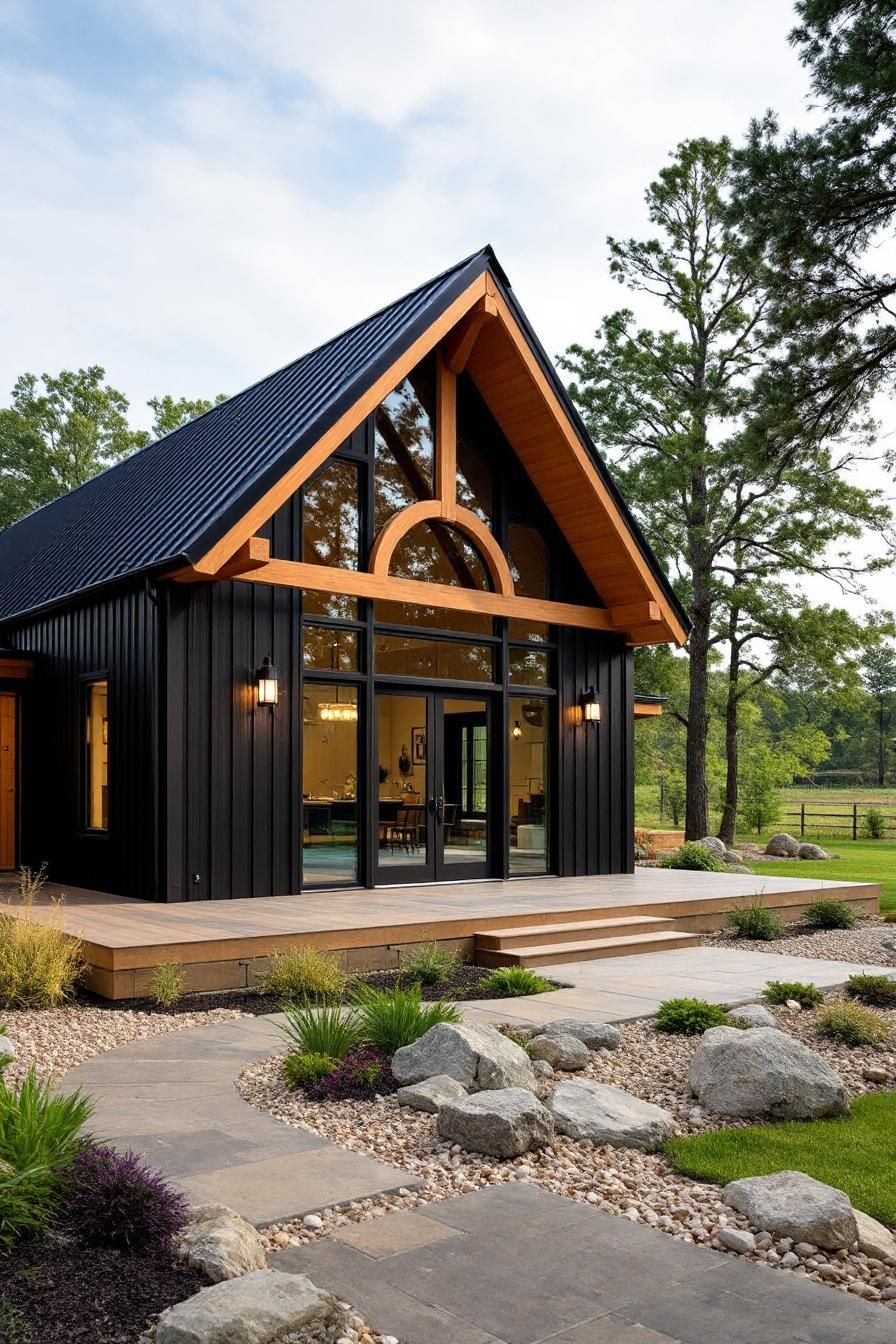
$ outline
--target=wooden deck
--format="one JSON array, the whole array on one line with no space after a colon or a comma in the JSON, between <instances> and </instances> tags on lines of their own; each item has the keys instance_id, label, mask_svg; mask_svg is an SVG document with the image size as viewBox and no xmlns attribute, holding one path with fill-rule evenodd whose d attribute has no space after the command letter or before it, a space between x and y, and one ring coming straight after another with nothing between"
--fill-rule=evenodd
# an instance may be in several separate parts
<instances>
[{"instance_id":1,"label":"wooden deck","mask_svg":"<svg viewBox=\"0 0 896 1344\"><path fill-rule=\"evenodd\" d=\"M60 909L66 930L84 940L89 986L107 998L129 998L144 992L153 969L161 960L182 963L190 989L234 988L251 983L255 973L264 969L271 954L299 942L341 951L350 970L398 966L402 949L431 940L472 953L475 932L614 916L656 915L673 918L678 929L698 932L722 926L726 912L761 893L764 905L793 920L820 894L847 900L861 911L878 910L880 890L875 884L826 882L813 878L723 875L640 868L630 875L560 879L554 877L312 893L260 899L157 904L48 883L38 912L43 918L54 918L50 901L65 896ZM0 896L14 902L15 875L0 877Z\"/></svg>"}]
</instances>

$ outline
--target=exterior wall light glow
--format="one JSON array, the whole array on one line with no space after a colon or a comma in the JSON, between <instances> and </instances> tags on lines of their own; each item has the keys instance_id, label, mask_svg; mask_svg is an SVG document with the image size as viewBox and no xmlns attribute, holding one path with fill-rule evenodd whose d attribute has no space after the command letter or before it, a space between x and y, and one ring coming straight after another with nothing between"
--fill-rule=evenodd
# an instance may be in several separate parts
<instances>
[{"instance_id":1,"label":"exterior wall light glow","mask_svg":"<svg viewBox=\"0 0 896 1344\"><path fill-rule=\"evenodd\" d=\"M580 703L583 721L587 723L598 723L601 719L601 705L597 694L592 686L583 692L580 698Z\"/></svg>"},{"instance_id":2,"label":"exterior wall light glow","mask_svg":"<svg viewBox=\"0 0 896 1344\"><path fill-rule=\"evenodd\" d=\"M511 730L511 736L515 739L521 739L523 731L519 720L516 720Z\"/></svg>"},{"instance_id":3,"label":"exterior wall light glow","mask_svg":"<svg viewBox=\"0 0 896 1344\"><path fill-rule=\"evenodd\" d=\"M356 704L350 703L322 703L319 707L319 713L321 721L334 722L356 722L358 718L358 709Z\"/></svg>"},{"instance_id":4,"label":"exterior wall light glow","mask_svg":"<svg viewBox=\"0 0 896 1344\"><path fill-rule=\"evenodd\" d=\"M259 706L267 706L272 708L278 703L278 671L272 663L270 656L266 655L261 666L256 671L257 702Z\"/></svg>"}]
</instances>

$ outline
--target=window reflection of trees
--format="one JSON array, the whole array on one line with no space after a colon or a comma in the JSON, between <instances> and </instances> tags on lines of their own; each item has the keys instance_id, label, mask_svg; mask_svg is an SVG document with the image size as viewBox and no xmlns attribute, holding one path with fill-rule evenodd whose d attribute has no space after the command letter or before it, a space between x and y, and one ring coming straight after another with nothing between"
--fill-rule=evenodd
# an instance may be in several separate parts
<instances>
[{"instance_id":1,"label":"window reflection of trees","mask_svg":"<svg viewBox=\"0 0 896 1344\"><path fill-rule=\"evenodd\" d=\"M457 530L440 522L423 522L411 529L397 544L390 565L390 572L394 577L488 591L491 587L487 569L477 550L467 538Z\"/></svg>"},{"instance_id":2,"label":"window reflection of trees","mask_svg":"<svg viewBox=\"0 0 896 1344\"><path fill-rule=\"evenodd\" d=\"M377 532L393 514L413 503L433 497L434 454L434 368L432 360L425 360L385 399L376 412L374 516L375 528Z\"/></svg>"}]
</instances>

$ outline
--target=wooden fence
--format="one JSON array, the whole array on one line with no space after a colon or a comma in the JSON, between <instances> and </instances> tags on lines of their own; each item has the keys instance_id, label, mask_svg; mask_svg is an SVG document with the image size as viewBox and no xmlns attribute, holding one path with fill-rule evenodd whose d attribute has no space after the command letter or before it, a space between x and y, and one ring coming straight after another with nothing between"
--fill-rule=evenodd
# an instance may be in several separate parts
<instances>
[{"instance_id":1,"label":"wooden fence","mask_svg":"<svg viewBox=\"0 0 896 1344\"><path fill-rule=\"evenodd\" d=\"M803 803L798 810L783 812L781 817L785 824L793 820L798 823L798 833L802 837L808 834L847 833L854 841L864 834L864 822L866 813L872 809L882 814L884 819L883 825L885 836L891 832L896 834L896 804L853 803L844 803L839 811L822 810Z\"/></svg>"}]
</instances>

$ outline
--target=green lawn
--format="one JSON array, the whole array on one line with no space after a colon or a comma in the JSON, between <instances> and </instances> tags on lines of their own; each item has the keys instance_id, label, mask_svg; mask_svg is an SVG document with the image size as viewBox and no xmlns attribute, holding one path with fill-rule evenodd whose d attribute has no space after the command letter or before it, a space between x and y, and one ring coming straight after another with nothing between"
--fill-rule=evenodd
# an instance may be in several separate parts
<instances>
[{"instance_id":1,"label":"green lawn","mask_svg":"<svg viewBox=\"0 0 896 1344\"><path fill-rule=\"evenodd\" d=\"M845 840L806 836L806 840L819 844L838 857L829 861L803 861L792 863L750 864L752 870L759 875L823 878L829 881L862 881L875 882L881 884L881 907L883 911L896 910L896 844L891 841ZM758 837L762 842L769 837Z\"/></svg>"},{"instance_id":2,"label":"green lawn","mask_svg":"<svg viewBox=\"0 0 896 1344\"><path fill-rule=\"evenodd\" d=\"M723 1184L743 1177L773 1174L782 1170L797 1170L845 1191L855 1207L889 1225L896 1225L896 1146L892 1140L896 1129L896 1093L881 1093L862 1096L854 1102L849 1117L803 1122L799 1121L720 1131L668 1140L664 1149L672 1165L685 1174Z\"/></svg>"}]
</instances>

